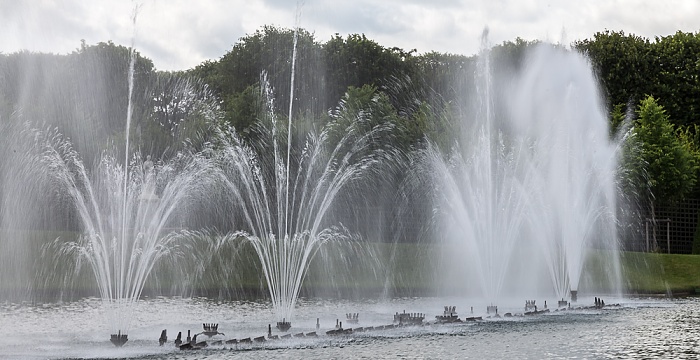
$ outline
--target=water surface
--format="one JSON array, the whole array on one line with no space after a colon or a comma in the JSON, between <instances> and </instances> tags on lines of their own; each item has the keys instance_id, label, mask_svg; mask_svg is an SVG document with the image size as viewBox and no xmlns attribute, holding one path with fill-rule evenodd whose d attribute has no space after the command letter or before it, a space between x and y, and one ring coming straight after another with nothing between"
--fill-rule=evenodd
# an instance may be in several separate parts
<instances>
[{"instance_id":1,"label":"water surface","mask_svg":"<svg viewBox=\"0 0 700 360\"><path fill-rule=\"evenodd\" d=\"M299 338L269 342L259 345L220 346L194 351L180 351L171 344L178 331L200 333L204 322L219 323L219 331L226 333L213 339L229 340L266 335L267 325L275 319L271 305L265 302L217 301L200 298L159 298L140 301L136 309L129 341L122 349L110 345L106 312L99 299L88 298L80 301L55 304L0 304L1 359L127 358L140 359L287 359L292 358L315 359L341 358L376 359L515 358L519 359L696 358L700 355L700 345L696 334L700 323L700 299L607 299L606 304L619 303L620 307L566 311L554 311L540 316L487 319L485 304L463 299L414 298L385 301L359 301L301 300L290 333L316 331L316 318L321 324L320 333L333 328L337 320L343 321L347 312L359 312L360 324L351 327L391 324L394 312L424 312L428 321L441 313L444 305L456 305L461 317L470 316L470 306L474 307L474 316L485 316L483 321L470 323L399 328L335 337L323 335L316 338ZM516 314L525 312L519 301L513 300L499 304L499 313L511 312ZM157 341L162 329L168 329L169 343L160 348ZM592 305L593 298L582 298L577 305Z\"/></svg>"}]
</instances>

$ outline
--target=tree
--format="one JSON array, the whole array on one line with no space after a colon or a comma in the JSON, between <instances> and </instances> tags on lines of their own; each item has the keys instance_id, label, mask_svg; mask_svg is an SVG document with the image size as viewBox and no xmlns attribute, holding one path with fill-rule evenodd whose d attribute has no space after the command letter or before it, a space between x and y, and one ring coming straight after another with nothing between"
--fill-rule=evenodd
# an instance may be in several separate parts
<instances>
[{"instance_id":1,"label":"tree","mask_svg":"<svg viewBox=\"0 0 700 360\"><path fill-rule=\"evenodd\" d=\"M662 37L656 37L656 42L652 47L655 66L659 70L652 85L652 93L659 99L659 103L668 111L674 124L679 125L689 125L700 121L698 117L700 110L700 33L684 33L679 31L673 35Z\"/></svg>"},{"instance_id":2,"label":"tree","mask_svg":"<svg viewBox=\"0 0 700 360\"><path fill-rule=\"evenodd\" d=\"M645 94L653 94L651 84L656 81L656 72L657 67L653 66L652 46L648 39L631 34L626 34L622 31L618 32L606 30L605 32L597 32L591 40L587 39L573 44L575 48L588 56L599 75L608 100L608 105L640 101Z\"/></svg>"},{"instance_id":3,"label":"tree","mask_svg":"<svg viewBox=\"0 0 700 360\"><path fill-rule=\"evenodd\" d=\"M637 112L638 118L634 131L641 146L642 163L646 164L648 177L647 182L649 190L657 201L670 203L681 199L690 192L695 184L697 167L696 160L688 145L678 137L670 120L663 107L659 105L653 96L649 96L640 102Z\"/></svg>"},{"instance_id":4,"label":"tree","mask_svg":"<svg viewBox=\"0 0 700 360\"><path fill-rule=\"evenodd\" d=\"M610 137L613 138L617 135L626 118L625 111L624 113L625 108L625 104L617 104L612 107L610 118Z\"/></svg>"},{"instance_id":5,"label":"tree","mask_svg":"<svg viewBox=\"0 0 700 360\"><path fill-rule=\"evenodd\" d=\"M642 99L644 95L653 95L668 113L673 124L678 125L687 125L698 123L698 114L700 107L700 33L685 33L680 31L668 36L655 38L653 42L648 39L631 34L606 30L595 34L593 39L575 42L574 47L588 56L598 73L607 96L608 105L627 103L636 103Z\"/></svg>"},{"instance_id":6,"label":"tree","mask_svg":"<svg viewBox=\"0 0 700 360\"><path fill-rule=\"evenodd\" d=\"M185 142L197 146L201 145L202 137L209 132L211 126L219 120L219 107L215 98L202 81L188 76L181 72L156 72L149 80L147 95L142 99L145 108L149 110L146 115L134 119L135 134L132 133L133 140L143 152L158 156L164 156L177 153L183 146Z\"/></svg>"},{"instance_id":7,"label":"tree","mask_svg":"<svg viewBox=\"0 0 700 360\"><path fill-rule=\"evenodd\" d=\"M399 48L386 48L369 39L365 35L353 34L344 39L337 34L323 45L324 58L326 69L326 81L328 85L329 99L331 104L337 103L349 87L359 88L365 85L370 85L381 89L390 78L412 78L415 72L413 57L414 50L407 52Z\"/></svg>"},{"instance_id":8,"label":"tree","mask_svg":"<svg viewBox=\"0 0 700 360\"><path fill-rule=\"evenodd\" d=\"M247 91L249 86L264 86L261 82L261 74L265 73L275 95L274 107L276 112L284 114L288 111L294 47L295 30L271 26L265 26L252 34L241 38L219 61L203 63L192 70L191 74L201 78L212 87L213 91L221 97L221 101L225 103L235 100L230 97ZM323 72L319 70L321 55L321 46L307 30L296 29L296 48L294 105L295 109L309 108L315 113L324 113L327 109L323 103L325 96L325 90L323 86ZM234 109L226 108L226 112ZM224 104L227 108L231 104ZM228 118L233 118L229 113Z\"/></svg>"}]
</instances>

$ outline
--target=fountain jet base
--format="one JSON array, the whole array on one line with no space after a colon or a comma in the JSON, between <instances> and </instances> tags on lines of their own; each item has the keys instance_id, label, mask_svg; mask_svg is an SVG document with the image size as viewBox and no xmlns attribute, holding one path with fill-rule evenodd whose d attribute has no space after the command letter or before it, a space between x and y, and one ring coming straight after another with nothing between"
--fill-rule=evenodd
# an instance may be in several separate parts
<instances>
[{"instance_id":1,"label":"fountain jet base","mask_svg":"<svg viewBox=\"0 0 700 360\"><path fill-rule=\"evenodd\" d=\"M277 322L276 328L281 331L284 332L288 331L291 327L291 322L287 322L286 319L282 319L284 320L280 322Z\"/></svg>"},{"instance_id":2,"label":"fountain jet base","mask_svg":"<svg viewBox=\"0 0 700 360\"><path fill-rule=\"evenodd\" d=\"M493 314L498 315L498 307L495 305L488 305L487 308L487 314Z\"/></svg>"},{"instance_id":3,"label":"fountain jet base","mask_svg":"<svg viewBox=\"0 0 700 360\"><path fill-rule=\"evenodd\" d=\"M126 334L122 334L119 330L118 334L112 334L110 338L111 343L115 345L117 347L122 347L128 340L128 335Z\"/></svg>"}]
</instances>

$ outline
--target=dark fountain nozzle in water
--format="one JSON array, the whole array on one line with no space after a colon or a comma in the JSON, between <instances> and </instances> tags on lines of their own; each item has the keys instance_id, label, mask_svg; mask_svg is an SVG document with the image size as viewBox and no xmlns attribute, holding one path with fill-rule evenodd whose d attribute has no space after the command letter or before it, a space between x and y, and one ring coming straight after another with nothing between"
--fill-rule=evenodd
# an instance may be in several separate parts
<instances>
[{"instance_id":1,"label":"dark fountain nozzle in water","mask_svg":"<svg viewBox=\"0 0 700 360\"><path fill-rule=\"evenodd\" d=\"M119 329L118 334L112 334L110 340L116 347L120 347L124 345L128 340L128 335L126 334L121 334L121 332Z\"/></svg>"},{"instance_id":2,"label":"dark fountain nozzle in water","mask_svg":"<svg viewBox=\"0 0 700 360\"><path fill-rule=\"evenodd\" d=\"M182 341L181 336L182 336L182 332L178 332L178 334L176 340L174 342L175 346L179 347L180 346L182 345Z\"/></svg>"},{"instance_id":3,"label":"dark fountain nozzle in water","mask_svg":"<svg viewBox=\"0 0 700 360\"><path fill-rule=\"evenodd\" d=\"M281 322L277 322L276 328L281 331L284 332L288 331L291 327L291 322L287 322L284 318Z\"/></svg>"},{"instance_id":4,"label":"dark fountain nozzle in water","mask_svg":"<svg viewBox=\"0 0 700 360\"><path fill-rule=\"evenodd\" d=\"M571 301L572 303L577 301L577 290L572 290L570 291L571 297Z\"/></svg>"},{"instance_id":5,"label":"dark fountain nozzle in water","mask_svg":"<svg viewBox=\"0 0 700 360\"><path fill-rule=\"evenodd\" d=\"M488 305L487 308L487 314L492 314L498 315L498 309L496 305Z\"/></svg>"},{"instance_id":6,"label":"dark fountain nozzle in water","mask_svg":"<svg viewBox=\"0 0 700 360\"><path fill-rule=\"evenodd\" d=\"M159 345L162 346L167 342L167 329L163 329L165 330L162 330L159 340Z\"/></svg>"}]
</instances>

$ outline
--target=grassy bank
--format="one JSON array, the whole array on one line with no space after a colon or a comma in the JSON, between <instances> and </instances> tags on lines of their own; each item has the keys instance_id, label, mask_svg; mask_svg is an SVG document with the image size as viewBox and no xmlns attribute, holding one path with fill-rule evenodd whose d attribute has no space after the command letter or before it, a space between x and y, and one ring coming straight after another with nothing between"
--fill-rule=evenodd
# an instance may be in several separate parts
<instances>
[{"instance_id":1,"label":"grassy bank","mask_svg":"<svg viewBox=\"0 0 700 360\"><path fill-rule=\"evenodd\" d=\"M680 294L684 293L695 294L696 289L700 289L700 255L661 254L649 253L626 252L621 254L621 262L623 273L623 278L626 283L627 291L631 293L648 294L648 293L663 294L669 293L674 294Z\"/></svg>"},{"instance_id":2,"label":"grassy bank","mask_svg":"<svg viewBox=\"0 0 700 360\"><path fill-rule=\"evenodd\" d=\"M372 243L359 246L329 246L319 252L313 260L301 291L303 295L312 296L362 297L383 294L395 296L437 295L439 291L436 270L440 268L441 257L444 253L441 245ZM195 256L196 250L178 261L158 265L146 285L143 295L204 295L212 297L241 298L267 297L267 289L259 261L251 246L241 243L232 248L220 248L215 257ZM694 294L696 289L700 289L700 255L688 255L623 252L620 256L624 292L630 294ZM22 277L4 276L0 285L0 294L27 289L26 280L33 282L31 290L36 296L46 299L98 295L93 276L86 263L78 270L69 263L55 264L37 276L28 275L40 267L50 265L50 259L39 259L41 243L58 237L71 239L75 234L52 233L42 234L32 233L30 244L26 250L35 254ZM604 271L609 271L610 253L594 250L585 263L589 283L595 283L595 279L606 277ZM595 291L606 291L606 284L598 284Z\"/></svg>"},{"instance_id":3,"label":"grassy bank","mask_svg":"<svg viewBox=\"0 0 700 360\"><path fill-rule=\"evenodd\" d=\"M386 244L380 243L371 245L370 250L360 252L344 251L317 258L312 263L301 293L312 295L326 295L359 296L381 292L398 296L435 295L439 292L436 270L440 267L442 248L438 245L412 244ZM695 294L696 289L700 289L700 255L659 254L655 253L621 252L620 258L623 292L627 294ZM226 287L247 293L258 293L266 296L266 287L258 272L249 270L243 278L211 281L207 283L208 290L199 287L195 292L212 293L211 289L221 289L221 283L228 283ZM589 278L605 278L602 272L611 270L609 264L611 252L593 251L586 261L585 270ZM257 257L249 248L237 265L242 268L253 269L260 269ZM609 284L598 284L594 291L610 291Z\"/></svg>"}]
</instances>

